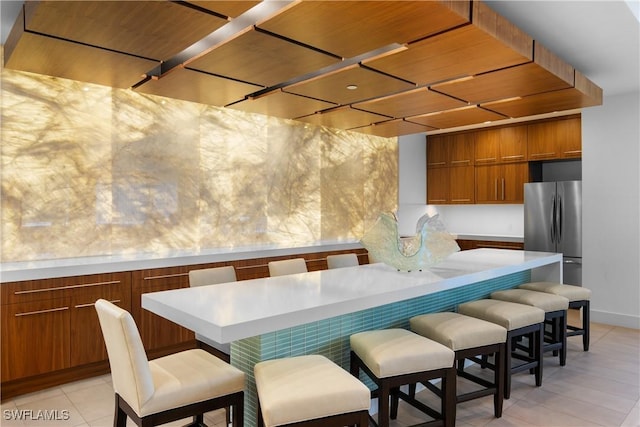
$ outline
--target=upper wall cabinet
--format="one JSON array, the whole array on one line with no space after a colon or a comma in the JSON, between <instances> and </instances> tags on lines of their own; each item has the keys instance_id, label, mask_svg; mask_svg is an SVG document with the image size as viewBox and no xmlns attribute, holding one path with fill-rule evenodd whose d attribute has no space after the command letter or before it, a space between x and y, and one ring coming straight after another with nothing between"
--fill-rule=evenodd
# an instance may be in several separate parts
<instances>
[{"instance_id":1,"label":"upper wall cabinet","mask_svg":"<svg viewBox=\"0 0 640 427\"><path fill-rule=\"evenodd\" d=\"M427 136L427 204L491 203L523 203L523 184L529 181L529 161L552 160L581 157L581 119L579 114L560 118L507 126Z\"/></svg>"},{"instance_id":2,"label":"upper wall cabinet","mask_svg":"<svg viewBox=\"0 0 640 427\"><path fill-rule=\"evenodd\" d=\"M562 120L557 120L545 121L528 125L528 145L529 157L530 161L551 159L574 158L580 158L582 153L581 144L581 121L580 117L572 116Z\"/></svg>"},{"instance_id":3,"label":"upper wall cabinet","mask_svg":"<svg viewBox=\"0 0 640 427\"><path fill-rule=\"evenodd\" d=\"M475 164L484 164L527 161L527 126L518 125L507 127L483 130L475 132Z\"/></svg>"}]
</instances>

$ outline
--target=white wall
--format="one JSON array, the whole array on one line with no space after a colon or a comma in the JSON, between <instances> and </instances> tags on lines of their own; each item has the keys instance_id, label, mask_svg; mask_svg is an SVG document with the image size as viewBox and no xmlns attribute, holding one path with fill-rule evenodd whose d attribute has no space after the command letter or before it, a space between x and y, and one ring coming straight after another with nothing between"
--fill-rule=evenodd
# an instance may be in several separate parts
<instances>
[{"instance_id":1,"label":"white wall","mask_svg":"<svg viewBox=\"0 0 640 427\"><path fill-rule=\"evenodd\" d=\"M640 328L640 237L639 233L640 213L640 130L639 126L640 108L640 93L605 97L603 106L584 109L582 115L583 168L583 286L592 290L592 319L597 322Z\"/></svg>"}]
</instances>

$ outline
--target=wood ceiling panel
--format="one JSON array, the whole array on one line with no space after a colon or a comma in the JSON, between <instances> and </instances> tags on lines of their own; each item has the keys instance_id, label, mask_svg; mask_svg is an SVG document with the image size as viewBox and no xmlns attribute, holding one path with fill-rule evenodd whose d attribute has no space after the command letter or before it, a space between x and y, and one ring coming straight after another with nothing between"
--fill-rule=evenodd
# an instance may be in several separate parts
<instances>
[{"instance_id":1,"label":"wood ceiling panel","mask_svg":"<svg viewBox=\"0 0 640 427\"><path fill-rule=\"evenodd\" d=\"M337 58L254 30L250 30L220 46L203 56L185 64L192 68L265 86L270 86L287 81L297 76L304 75L341 61Z\"/></svg>"},{"instance_id":2,"label":"wood ceiling panel","mask_svg":"<svg viewBox=\"0 0 640 427\"><path fill-rule=\"evenodd\" d=\"M5 68L42 74L80 81L99 84L117 88L128 88L142 80L144 73L160 63L133 56L97 49L74 43L35 34L24 33L11 48L11 52L5 50Z\"/></svg>"},{"instance_id":3,"label":"wood ceiling panel","mask_svg":"<svg viewBox=\"0 0 640 427\"><path fill-rule=\"evenodd\" d=\"M336 105L322 101L280 91L277 91L260 97L252 99L248 99L230 106L232 108L248 112L257 113L283 118L290 119L311 114Z\"/></svg>"},{"instance_id":4,"label":"wood ceiling panel","mask_svg":"<svg viewBox=\"0 0 640 427\"><path fill-rule=\"evenodd\" d=\"M42 2L26 2L27 14L27 30L55 36L65 39L157 60L167 60L228 22L227 20L169 1L44 1Z\"/></svg>"},{"instance_id":5,"label":"wood ceiling panel","mask_svg":"<svg viewBox=\"0 0 640 427\"><path fill-rule=\"evenodd\" d=\"M134 90L144 93L217 106L223 106L242 99L247 95L260 89L260 87L206 74L185 68L178 68L158 79L152 79L139 86Z\"/></svg>"},{"instance_id":6,"label":"wood ceiling panel","mask_svg":"<svg viewBox=\"0 0 640 427\"><path fill-rule=\"evenodd\" d=\"M431 86L432 89L464 100L470 103L475 104L501 99L525 96L571 87L572 85L561 79L534 63L530 63L480 75Z\"/></svg>"},{"instance_id":7,"label":"wood ceiling panel","mask_svg":"<svg viewBox=\"0 0 640 427\"><path fill-rule=\"evenodd\" d=\"M207 0L202 1L190 0L186 2L197 6L231 18L235 18L261 2L259 1L253 1L245 0L241 1Z\"/></svg>"},{"instance_id":8,"label":"wood ceiling panel","mask_svg":"<svg viewBox=\"0 0 640 427\"><path fill-rule=\"evenodd\" d=\"M489 121L493 121L505 119L503 115L482 109L476 106L469 106L460 108L407 118L407 120L435 128L439 129L476 124L480 124Z\"/></svg>"},{"instance_id":9,"label":"wood ceiling panel","mask_svg":"<svg viewBox=\"0 0 640 427\"><path fill-rule=\"evenodd\" d=\"M341 129L349 129L367 126L371 124L390 119L387 117L355 109L346 106L321 113L317 113L297 119L312 124Z\"/></svg>"},{"instance_id":10,"label":"wood ceiling panel","mask_svg":"<svg viewBox=\"0 0 640 427\"><path fill-rule=\"evenodd\" d=\"M410 122L402 119L396 119L388 121L382 122L360 128L350 129L354 131L383 137L393 137L403 135L407 135L431 131L436 129L428 126Z\"/></svg>"},{"instance_id":11,"label":"wood ceiling panel","mask_svg":"<svg viewBox=\"0 0 640 427\"><path fill-rule=\"evenodd\" d=\"M393 43L402 44L425 37L468 22L470 5L468 1L439 2L435 1L303 1L257 26L258 27L346 58L353 57Z\"/></svg>"},{"instance_id":12,"label":"wood ceiling panel","mask_svg":"<svg viewBox=\"0 0 640 427\"><path fill-rule=\"evenodd\" d=\"M582 85L582 90L575 88L571 88L524 97L492 102L481 104L483 107L488 109L510 117L525 117L527 116L588 107L602 105L602 94L601 89L589 81L579 83L584 77L576 73L576 86Z\"/></svg>"},{"instance_id":13,"label":"wood ceiling panel","mask_svg":"<svg viewBox=\"0 0 640 427\"><path fill-rule=\"evenodd\" d=\"M468 105L459 100L431 91L425 87L364 102L353 104L353 107L398 118L417 115L424 114L436 111L451 109Z\"/></svg>"},{"instance_id":14,"label":"wood ceiling panel","mask_svg":"<svg viewBox=\"0 0 640 427\"><path fill-rule=\"evenodd\" d=\"M439 82L478 74L525 63L531 61L531 56L523 55L485 32L472 25L467 25L410 45L406 50L376 59L363 61L364 64L372 68L413 82L418 85L433 84Z\"/></svg>"},{"instance_id":15,"label":"wood ceiling panel","mask_svg":"<svg viewBox=\"0 0 640 427\"><path fill-rule=\"evenodd\" d=\"M433 85L431 89L462 99L470 103L475 104L502 99L525 96L572 87L574 83L574 69L547 50L537 42L534 49L534 62L524 64L478 75Z\"/></svg>"},{"instance_id":16,"label":"wood ceiling panel","mask_svg":"<svg viewBox=\"0 0 640 427\"><path fill-rule=\"evenodd\" d=\"M414 88L413 84L364 68L356 64L347 68L290 86L285 87L284 91L327 101L337 104L344 105L367 99L386 95ZM358 89L352 90L346 89L350 85L356 85Z\"/></svg>"}]
</instances>

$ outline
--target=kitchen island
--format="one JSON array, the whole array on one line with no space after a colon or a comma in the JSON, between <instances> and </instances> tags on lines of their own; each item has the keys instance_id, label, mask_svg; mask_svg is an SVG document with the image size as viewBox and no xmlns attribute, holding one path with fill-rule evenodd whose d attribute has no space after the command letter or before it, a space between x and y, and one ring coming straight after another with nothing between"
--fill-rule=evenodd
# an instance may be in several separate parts
<instances>
[{"instance_id":1,"label":"kitchen island","mask_svg":"<svg viewBox=\"0 0 640 427\"><path fill-rule=\"evenodd\" d=\"M454 310L458 303L486 297L495 290L507 289L532 280L562 281L562 254L493 249L479 249L455 253L436 266L423 271L400 272L384 264L375 264L230 283L146 294L142 295L142 307L220 343L231 343L231 363L247 374L245 412L247 426L255 425L256 398L253 365L262 360L306 354L323 354L347 370L349 362L349 335L360 331L395 327L407 328L409 317L423 313Z\"/></svg>"}]
</instances>

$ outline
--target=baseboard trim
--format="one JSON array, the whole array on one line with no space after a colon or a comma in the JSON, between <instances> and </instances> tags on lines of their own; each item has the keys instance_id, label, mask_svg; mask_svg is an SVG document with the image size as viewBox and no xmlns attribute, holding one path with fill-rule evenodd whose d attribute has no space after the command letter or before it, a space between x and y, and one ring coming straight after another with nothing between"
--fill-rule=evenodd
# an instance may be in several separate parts
<instances>
[{"instance_id":1,"label":"baseboard trim","mask_svg":"<svg viewBox=\"0 0 640 427\"><path fill-rule=\"evenodd\" d=\"M592 306L590 312L591 316L590 320L595 323L600 323L610 325L617 326L634 329L640 329L640 316L636 316L618 313L614 313L600 310L594 310Z\"/></svg>"}]
</instances>

